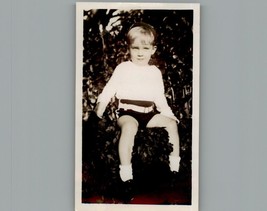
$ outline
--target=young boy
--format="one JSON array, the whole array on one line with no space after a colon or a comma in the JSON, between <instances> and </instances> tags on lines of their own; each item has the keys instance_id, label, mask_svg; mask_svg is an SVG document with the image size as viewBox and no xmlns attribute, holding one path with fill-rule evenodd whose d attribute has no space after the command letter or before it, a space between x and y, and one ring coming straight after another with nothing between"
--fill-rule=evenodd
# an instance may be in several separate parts
<instances>
[{"instance_id":1,"label":"young boy","mask_svg":"<svg viewBox=\"0 0 267 211\"><path fill-rule=\"evenodd\" d=\"M161 72L156 66L149 64L151 57L156 51L156 33L151 25L144 23L136 23L129 31L127 35L127 39L129 47L130 61L123 62L116 67L113 74L101 93L98 98L98 102L95 110L98 117L102 118L103 113L110 100L115 96L119 101L117 113L119 118L117 122L121 130L121 134L119 142L120 174L122 181L127 182L133 179L131 159L135 136L139 127L145 127L149 128L156 127L161 127L165 128L169 136L169 141L173 146L173 150L169 157L171 172L178 172L180 163L179 142L179 137L177 125L178 120L174 115L167 103L164 93L164 87Z\"/></svg>"}]
</instances>

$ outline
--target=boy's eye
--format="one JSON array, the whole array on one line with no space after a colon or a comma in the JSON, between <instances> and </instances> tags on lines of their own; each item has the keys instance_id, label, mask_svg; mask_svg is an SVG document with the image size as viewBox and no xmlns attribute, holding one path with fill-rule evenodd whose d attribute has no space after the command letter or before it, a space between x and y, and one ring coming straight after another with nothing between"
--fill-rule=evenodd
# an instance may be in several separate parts
<instances>
[{"instance_id":1,"label":"boy's eye","mask_svg":"<svg viewBox=\"0 0 267 211\"><path fill-rule=\"evenodd\" d=\"M142 47L132 46L131 49L137 50L141 49L148 50L151 48L147 47Z\"/></svg>"}]
</instances>

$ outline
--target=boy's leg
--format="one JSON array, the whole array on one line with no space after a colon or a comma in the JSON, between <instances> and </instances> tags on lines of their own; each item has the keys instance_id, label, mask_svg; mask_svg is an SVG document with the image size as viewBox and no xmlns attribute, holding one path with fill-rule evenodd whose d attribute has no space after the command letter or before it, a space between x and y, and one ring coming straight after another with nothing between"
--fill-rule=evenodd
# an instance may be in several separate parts
<instances>
[{"instance_id":1,"label":"boy's leg","mask_svg":"<svg viewBox=\"0 0 267 211\"><path fill-rule=\"evenodd\" d=\"M120 176L123 181L127 181L128 180L133 179L132 170L131 159L134 142L135 136L137 132L138 128L138 123L136 119L130 116L126 115L124 115L118 119L118 124L121 129L121 134L119 142L119 150L120 164L121 162L120 169Z\"/></svg>"},{"instance_id":2,"label":"boy's leg","mask_svg":"<svg viewBox=\"0 0 267 211\"><path fill-rule=\"evenodd\" d=\"M148 123L147 126L148 128L157 127L164 127L165 129L168 133L169 137L169 141L173 146L173 150L169 156L170 166L171 171L175 171L177 172L179 171L180 159L180 143L178 130L177 123L175 120L160 114L156 114Z\"/></svg>"}]
</instances>

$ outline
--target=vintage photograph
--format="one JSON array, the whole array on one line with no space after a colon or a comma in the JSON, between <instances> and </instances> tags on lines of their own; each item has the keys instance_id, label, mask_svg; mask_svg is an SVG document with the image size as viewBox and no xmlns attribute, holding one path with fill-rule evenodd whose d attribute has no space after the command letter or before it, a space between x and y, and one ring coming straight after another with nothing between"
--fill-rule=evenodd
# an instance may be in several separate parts
<instances>
[{"instance_id":1,"label":"vintage photograph","mask_svg":"<svg viewBox=\"0 0 267 211\"><path fill-rule=\"evenodd\" d=\"M76 3L76 74L75 171L75 210L79 211L88 210L136 210L141 208L145 210L198 210L199 186L198 182L199 160L199 41L200 33L199 4L143 3L88 3Z\"/></svg>"}]
</instances>

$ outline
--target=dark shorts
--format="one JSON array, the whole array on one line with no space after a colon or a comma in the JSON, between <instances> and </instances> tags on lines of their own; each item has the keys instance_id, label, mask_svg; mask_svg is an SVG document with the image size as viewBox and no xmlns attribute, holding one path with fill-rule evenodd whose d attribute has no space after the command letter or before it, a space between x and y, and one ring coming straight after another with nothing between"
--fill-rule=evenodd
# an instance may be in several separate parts
<instances>
[{"instance_id":1,"label":"dark shorts","mask_svg":"<svg viewBox=\"0 0 267 211\"><path fill-rule=\"evenodd\" d=\"M148 113L142 113L131 110L127 110L119 109L117 112L119 117L126 115L127 115L131 116L137 120L139 124L139 128L145 128L150 120L157 114L160 112L156 111L152 111Z\"/></svg>"}]
</instances>

